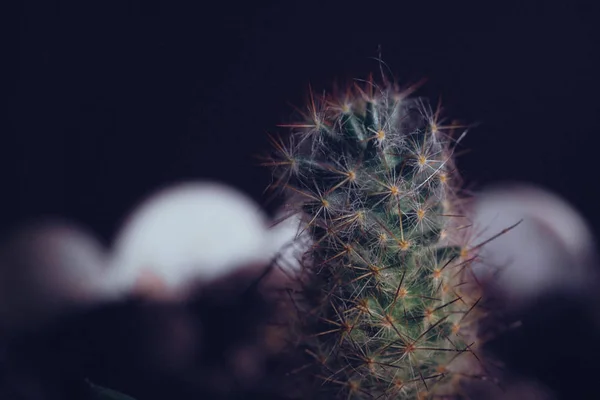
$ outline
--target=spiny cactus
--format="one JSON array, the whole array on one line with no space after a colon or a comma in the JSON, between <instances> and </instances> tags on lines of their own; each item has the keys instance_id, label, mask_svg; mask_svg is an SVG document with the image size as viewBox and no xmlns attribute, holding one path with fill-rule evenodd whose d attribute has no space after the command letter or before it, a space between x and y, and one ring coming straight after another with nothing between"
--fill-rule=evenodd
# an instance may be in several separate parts
<instances>
[{"instance_id":1,"label":"spiny cactus","mask_svg":"<svg viewBox=\"0 0 600 400\"><path fill-rule=\"evenodd\" d=\"M382 85L370 80L355 85L341 95L310 96L309 104L298 123L283 125L292 131L285 138L270 136L274 151L265 165L272 167L275 179L271 187L285 191L291 211L302 216L304 231L310 235L313 245L303 256L304 269L299 273L299 288L292 294L296 314L288 316L295 351L305 354L305 364L289 374L288 379L300 378L301 389L289 395L310 398L460 398L463 378L480 378L484 373L477 355L477 322L482 312L479 306L480 291L470 265L480 246L472 243L468 220L463 213L464 199L453 161L454 148L466 131L454 138L459 126L443 123L439 106L433 110L424 99L410 97L416 86L404 89L384 78Z\"/></svg>"}]
</instances>

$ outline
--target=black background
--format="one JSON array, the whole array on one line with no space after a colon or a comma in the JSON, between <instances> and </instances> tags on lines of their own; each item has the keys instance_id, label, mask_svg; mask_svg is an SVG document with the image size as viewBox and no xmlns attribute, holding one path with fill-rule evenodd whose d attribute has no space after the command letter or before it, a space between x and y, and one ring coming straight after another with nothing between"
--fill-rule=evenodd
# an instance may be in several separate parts
<instances>
[{"instance_id":1,"label":"black background","mask_svg":"<svg viewBox=\"0 0 600 400\"><path fill-rule=\"evenodd\" d=\"M14 20L18 57L14 75L9 75L9 118L0 148L2 167L2 233L41 215L59 216L86 226L108 244L123 219L143 198L161 187L183 180L215 179L239 188L261 203L270 172L257 166L253 155L267 148L266 132L274 132L306 98L309 82L316 91L328 89L334 79L365 78L369 72L378 72L378 51L400 82L429 79L419 93L436 101L441 94L448 117L479 124L465 137L463 148L471 151L461 156L458 165L471 188L508 179L536 183L562 195L586 217L595 233L600 233L600 219L597 158L600 129L600 84L596 20L600 17L592 1L537 2L347 1L308 1L285 1L160 3L120 1L117 6L101 2L80 2L80 6L23 1Z\"/></svg>"},{"instance_id":2,"label":"black background","mask_svg":"<svg viewBox=\"0 0 600 400\"><path fill-rule=\"evenodd\" d=\"M600 132L600 85L595 22L598 16L591 2L451 2L419 1L358 2L285 1L185 3L121 1L116 5L83 2L78 7L24 1L19 19L19 67L14 79L15 95L9 106L11 124L2 145L4 199L8 201L5 228L40 215L58 215L85 225L108 241L128 212L145 196L173 181L213 178L234 185L262 202L261 192L269 182L269 172L257 166L252 154L266 149L266 132L277 131L275 125L288 120L295 106L303 106L310 83L316 92L330 88L334 79L365 78L369 72L377 73L379 66L375 60L380 45L383 59L400 82L429 81L419 92L435 101L441 95L448 117L479 125L468 134L463 147L471 151L459 158L459 166L471 187L507 179L539 183L569 199L588 219L597 232L600 225L600 212L597 206L597 137Z\"/></svg>"}]
</instances>

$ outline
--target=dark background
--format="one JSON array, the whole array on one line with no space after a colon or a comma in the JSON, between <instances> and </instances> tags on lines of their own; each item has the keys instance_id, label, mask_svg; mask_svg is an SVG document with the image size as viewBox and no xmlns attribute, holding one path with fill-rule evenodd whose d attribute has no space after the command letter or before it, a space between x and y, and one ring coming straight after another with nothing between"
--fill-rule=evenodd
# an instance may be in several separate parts
<instances>
[{"instance_id":1,"label":"dark background","mask_svg":"<svg viewBox=\"0 0 600 400\"><path fill-rule=\"evenodd\" d=\"M600 211L597 206L597 137L600 132L600 86L596 21L599 15L590 2L482 2L402 1L372 2L268 1L248 2L186 2L176 6L169 3L120 1L118 6L100 3L72 6L24 1L18 18L19 67L13 81L15 89L9 108L11 123L2 144L4 200L9 200L4 227L40 215L58 215L85 224L108 241L120 222L142 197L173 181L212 178L234 185L261 202L262 189L269 183L269 172L256 166L252 155L267 148L265 133L290 117L293 105L303 106L310 83L317 92L329 88L333 79L363 78L379 69L375 60L380 45L383 58L400 82L429 79L419 93L436 101L440 94L449 117L480 124L467 135L463 148L471 151L460 158L459 166L471 186L509 179L539 183L567 198L587 217L598 233Z\"/></svg>"},{"instance_id":2,"label":"dark background","mask_svg":"<svg viewBox=\"0 0 600 400\"><path fill-rule=\"evenodd\" d=\"M597 235L600 231L598 200L597 137L600 133L600 88L597 31L598 13L590 1L539 2L347 1L308 1L190 2L180 4L120 1L118 6L98 3L74 6L23 1L13 21L18 58L14 76L9 74L9 116L0 147L2 197L1 232L43 215L61 216L95 231L107 244L125 217L143 197L166 185L183 180L214 179L237 187L263 203L262 191L269 182L269 172L257 166L253 155L267 148L266 134L292 115L292 105L302 106L310 83L317 92L329 88L333 79L365 78L369 72L378 72L378 51L401 83L429 79L419 93L436 101L441 94L448 116L479 125L462 142L468 151L457 163L471 188L498 181L515 180L538 183L566 198L586 217Z\"/></svg>"}]
</instances>

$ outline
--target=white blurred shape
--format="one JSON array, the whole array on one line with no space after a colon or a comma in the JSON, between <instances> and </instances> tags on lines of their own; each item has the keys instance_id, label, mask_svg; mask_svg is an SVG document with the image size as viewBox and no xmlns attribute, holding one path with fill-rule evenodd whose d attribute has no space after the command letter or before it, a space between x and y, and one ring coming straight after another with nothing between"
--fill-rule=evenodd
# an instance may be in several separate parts
<instances>
[{"instance_id":1,"label":"white blurred shape","mask_svg":"<svg viewBox=\"0 0 600 400\"><path fill-rule=\"evenodd\" d=\"M268 235L271 249L279 267L293 275L301 270L304 260L305 255L313 243L310 234L305 228L306 225L298 213L287 216L282 212L274 219L279 222L269 230Z\"/></svg>"},{"instance_id":2,"label":"white blurred shape","mask_svg":"<svg viewBox=\"0 0 600 400\"><path fill-rule=\"evenodd\" d=\"M509 227L522 220L519 225L485 245L480 252L481 258L474 266L474 270L482 279L489 278L489 273L499 268L499 273L495 284L512 300L519 303L555 289L578 291L585 286L591 271L589 266L594 256L594 246L591 233L582 217L567 203L556 195L535 186L520 184L505 184L488 189L477 196L473 211L476 243L481 243Z\"/></svg>"},{"instance_id":3,"label":"white blurred shape","mask_svg":"<svg viewBox=\"0 0 600 400\"><path fill-rule=\"evenodd\" d=\"M0 325L15 327L28 326L65 311L66 308L88 304L102 296L106 290L105 284L105 254L101 244L81 229L65 223L45 222L20 229L0 248Z\"/></svg>"},{"instance_id":4,"label":"white blurred shape","mask_svg":"<svg viewBox=\"0 0 600 400\"><path fill-rule=\"evenodd\" d=\"M112 252L106 251L96 239L81 229L67 223L47 221L18 230L0 248L0 327L34 326L71 308L120 299L133 293L154 299L169 300L185 299L190 289L200 282L210 282L242 269L266 266L276 255L287 270L299 270L298 259L307 247L308 233L296 238L301 220L294 216L269 230L266 216L257 204L244 194L230 187L218 183L200 182L182 184L165 189L152 196L135 209L115 239Z\"/></svg>"},{"instance_id":5,"label":"white blurred shape","mask_svg":"<svg viewBox=\"0 0 600 400\"><path fill-rule=\"evenodd\" d=\"M177 292L197 280L209 281L226 275L241 267L262 262L267 263L272 252L266 242L266 217L252 200L238 191L219 183L187 183L167 189L153 196L141 205L129 219L116 239L112 265L113 270L112 281L115 286L119 286L125 291L129 291L138 279L145 273L160 281L166 290Z\"/></svg>"}]
</instances>

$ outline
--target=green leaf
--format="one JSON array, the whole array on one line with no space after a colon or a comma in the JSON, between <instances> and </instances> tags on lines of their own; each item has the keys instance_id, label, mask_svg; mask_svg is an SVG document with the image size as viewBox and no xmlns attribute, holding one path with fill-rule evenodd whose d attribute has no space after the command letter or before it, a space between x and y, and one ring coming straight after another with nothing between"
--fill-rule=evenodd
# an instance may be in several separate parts
<instances>
[{"instance_id":1,"label":"green leaf","mask_svg":"<svg viewBox=\"0 0 600 400\"><path fill-rule=\"evenodd\" d=\"M130 396L124 394L115 390L111 389L95 384L88 380L85 380L89 387L91 395L90 399L97 400L137 400Z\"/></svg>"}]
</instances>

